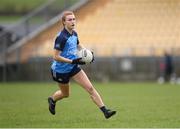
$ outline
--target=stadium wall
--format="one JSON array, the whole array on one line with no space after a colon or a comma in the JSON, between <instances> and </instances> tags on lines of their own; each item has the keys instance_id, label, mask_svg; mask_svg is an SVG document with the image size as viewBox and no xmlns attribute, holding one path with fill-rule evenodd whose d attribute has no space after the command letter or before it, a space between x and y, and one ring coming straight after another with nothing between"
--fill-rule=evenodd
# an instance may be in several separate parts
<instances>
[{"instance_id":1,"label":"stadium wall","mask_svg":"<svg viewBox=\"0 0 180 129\"><path fill-rule=\"evenodd\" d=\"M163 60L163 57L113 57L111 58L106 57L102 58L96 58L94 63L82 67L87 73L91 80L103 82L114 81L121 81L125 82L134 81L156 81L161 74L162 74L160 70L160 64ZM7 82L16 81L35 81L39 82L43 81L52 81L50 72L51 58L32 58L32 59L25 63L21 64L8 64L6 68L7 73L6 76L6 80ZM180 64L180 57L173 57L174 61L175 71L177 77L180 76L180 68L178 67ZM3 77L1 73L0 80L1 81L3 81ZM1 66L0 68L0 72L2 72L3 68Z\"/></svg>"}]
</instances>

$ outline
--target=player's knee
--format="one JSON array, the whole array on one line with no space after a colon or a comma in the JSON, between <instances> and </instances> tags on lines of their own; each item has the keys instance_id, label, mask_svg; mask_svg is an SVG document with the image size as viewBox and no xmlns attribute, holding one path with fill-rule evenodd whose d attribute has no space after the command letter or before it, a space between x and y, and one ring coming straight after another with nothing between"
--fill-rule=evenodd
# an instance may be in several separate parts
<instances>
[{"instance_id":1,"label":"player's knee","mask_svg":"<svg viewBox=\"0 0 180 129\"><path fill-rule=\"evenodd\" d=\"M90 98L93 100L96 98L92 95L90 95Z\"/></svg>"},{"instance_id":2,"label":"player's knee","mask_svg":"<svg viewBox=\"0 0 180 129\"><path fill-rule=\"evenodd\" d=\"M92 86L87 89L90 94L93 94L94 90L94 88Z\"/></svg>"}]
</instances>

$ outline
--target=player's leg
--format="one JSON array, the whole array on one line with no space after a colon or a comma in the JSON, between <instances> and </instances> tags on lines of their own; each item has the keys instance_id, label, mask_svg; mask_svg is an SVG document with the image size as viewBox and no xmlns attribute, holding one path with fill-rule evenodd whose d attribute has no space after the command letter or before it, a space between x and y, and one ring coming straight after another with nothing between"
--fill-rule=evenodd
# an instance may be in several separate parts
<instances>
[{"instance_id":1,"label":"player's leg","mask_svg":"<svg viewBox=\"0 0 180 129\"><path fill-rule=\"evenodd\" d=\"M116 113L116 111L112 111L106 108L103 102L101 97L97 91L93 86L92 84L83 70L81 70L81 71L77 73L77 74L73 76L73 79L79 84L90 94L91 98L95 104L99 107L104 114L106 118L109 118Z\"/></svg>"},{"instance_id":2,"label":"player's leg","mask_svg":"<svg viewBox=\"0 0 180 129\"><path fill-rule=\"evenodd\" d=\"M74 76L73 77L74 80L79 84L90 94L91 98L95 104L99 107L105 106L104 105L104 104L100 96L96 90L92 85L88 78L82 69L81 71Z\"/></svg>"},{"instance_id":3,"label":"player's leg","mask_svg":"<svg viewBox=\"0 0 180 129\"><path fill-rule=\"evenodd\" d=\"M55 92L52 96L48 97L49 109L49 111L54 115L55 113L55 109L56 103L59 99L60 100L64 98L67 98L69 95L69 81L70 77L69 73L57 73L55 70L54 72L51 68L51 74L54 81L58 82L59 90Z\"/></svg>"},{"instance_id":4,"label":"player's leg","mask_svg":"<svg viewBox=\"0 0 180 129\"><path fill-rule=\"evenodd\" d=\"M58 84L59 86L59 90L55 92L52 96L48 98L49 107L49 111L54 115L55 113L55 109L56 103L57 101L62 99L65 98L69 97L69 83L65 84L58 83L60 84Z\"/></svg>"},{"instance_id":5,"label":"player's leg","mask_svg":"<svg viewBox=\"0 0 180 129\"><path fill-rule=\"evenodd\" d=\"M59 82L58 87L59 85L59 90L55 92L52 96L53 100L56 101L63 99L61 98L65 98L69 97L69 83L65 84L60 84Z\"/></svg>"}]
</instances>

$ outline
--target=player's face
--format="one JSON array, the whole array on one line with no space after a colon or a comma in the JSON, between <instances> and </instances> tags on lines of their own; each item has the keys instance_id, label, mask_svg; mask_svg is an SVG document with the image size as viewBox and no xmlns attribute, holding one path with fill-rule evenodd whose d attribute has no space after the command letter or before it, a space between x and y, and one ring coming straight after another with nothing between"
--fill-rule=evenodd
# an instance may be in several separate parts
<instances>
[{"instance_id":1,"label":"player's face","mask_svg":"<svg viewBox=\"0 0 180 129\"><path fill-rule=\"evenodd\" d=\"M73 15L67 15L64 23L67 29L72 30L75 28L75 22L76 24L75 16Z\"/></svg>"}]
</instances>

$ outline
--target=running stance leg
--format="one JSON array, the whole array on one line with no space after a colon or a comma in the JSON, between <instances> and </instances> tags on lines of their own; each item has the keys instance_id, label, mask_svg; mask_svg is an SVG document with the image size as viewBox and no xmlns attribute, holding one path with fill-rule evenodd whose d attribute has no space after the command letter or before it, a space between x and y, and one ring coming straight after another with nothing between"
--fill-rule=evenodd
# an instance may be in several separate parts
<instances>
[{"instance_id":1,"label":"running stance leg","mask_svg":"<svg viewBox=\"0 0 180 129\"><path fill-rule=\"evenodd\" d=\"M101 97L97 91L93 86L87 76L83 70L82 70L74 76L73 77L74 80L79 84L90 94L91 98L95 104L99 107L104 114L104 115L107 119L114 115L116 112L117 111L112 111L109 109L107 109L103 102Z\"/></svg>"},{"instance_id":2,"label":"running stance leg","mask_svg":"<svg viewBox=\"0 0 180 129\"><path fill-rule=\"evenodd\" d=\"M48 97L49 109L49 110L51 113L51 114L55 115L55 109L56 103L57 101L62 99L65 98L69 97L69 83L67 84L60 84L59 82L59 89L61 90L57 90L51 97Z\"/></svg>"}]
</instances>

